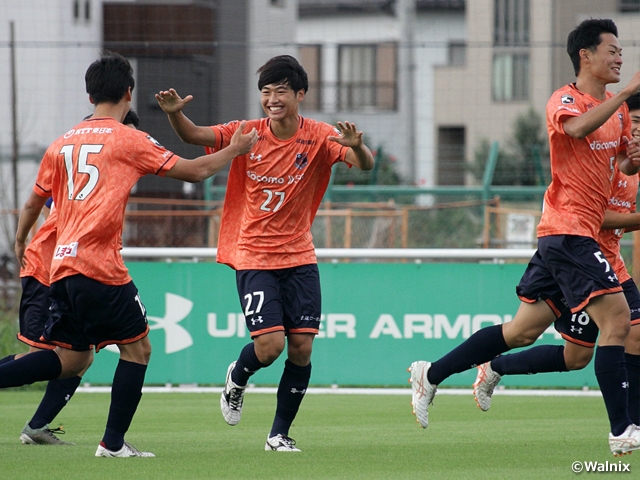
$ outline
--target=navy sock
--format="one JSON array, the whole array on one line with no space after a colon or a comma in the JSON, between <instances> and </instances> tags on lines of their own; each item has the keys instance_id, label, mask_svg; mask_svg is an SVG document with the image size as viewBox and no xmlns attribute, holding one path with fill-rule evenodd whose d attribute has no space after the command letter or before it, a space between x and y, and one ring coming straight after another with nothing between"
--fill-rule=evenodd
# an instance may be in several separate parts
<instances>
[{"instance_id":1,"label":"navy sock","mask_svg":"<svg viewBox=\"0 0 640 480\"><path fill-rule=\"evenodd\" d=\"M628 413L628 384L624 348L623 346L599 346L596 348L595 363L595 373L605 404L611 427L611 433L615 436L620 435L631 422Z\"/></svg>"},{"instance_id":2,"label":"navy sock","mask_svg":"<svg viewBox=\"0 0 640 480\"><path fill-rule=\"evenodd\" d=\"M534 347L512 354L501 355L495 358L491 362L491 366L494 371L500 375L528 374L532 374L548 372L564 372L568 371L564 358L564 346L546 345Z\"/></svg>"},{"instance_id":3,"label":"navy sock","mask_svg":"<svg viewBox=\"0 0 640 480\"><path fill-rule=\"evenodd\" d=\"M628 407L630 420L636 425L640 425L640 355L634 355L625 353L626 366L629 385L628 394Z\"/></svg>"},{"instance_id":4,"label":"navy sock","mask_svg":"<svg viewBox=\"0 0 640 480\"><path fill-rule=\"evenodd\" d=\"M26 355L16 360L4 364L0 366L0 388L14 387L31 384L35 382L55 379L59 377L62 370L61 363L57 354L52 350L43 350Z\"/></svg>"},{"instance_id":5,"label":"navy sock","mask_svg":"<svg viewBox=\"0 0 640 480\"><path fill-rule=\"evenodd\" d=\"M303 367L294 364L288 360L286 360L283 374L280 381L277 392L277 404L276 413L269 437L279 434L287 435L308 387L311 374L311 364Z\"/></svg>"},{"instance_id":6,"label":"navy sock","mask_svg":"<svg viewBox=\"0 0 640 480\"><path fill-rule=\"evenodd\" d=\"M33 417L29 423L30 427L36 429L41 428L50 423L66 405L79 385L81 380L80 376L69 377L69 378L49 380L44 396Z\"/></svg>"},{"instance_id":7,"label":"navy sock","mask_svg":"<svg viewBox=\"0 0 640 480\"><path fill-rule=\"evenodd\" d=\"M234 368L231 374L231 378L234 383L239 386L243 386L247 385L249 379L256 371L269 365L264 364L259 361L255 352L254 343L252 342L244 346Z\"/></svg>"},{"instance_id":8,"label":"navy sock","mask_svg":"<svg viewBox=\"0 0 640 480\"><path fill-rule=\"evenodd\" d=\"M443 357L432 364L428 372L428 381L434 385L438 385L447 378L453 374L462 372L491 360L501 353L509 350L502 333L502 324L481 329L472 335L464 342Z\"/></svg>"},{"instance_id":9,"label":"navy sock","mask_svg":"<svg viewBox=\"0 0 640 480\"><path fill-rule=\"evenodd\" d=\"M111 401L105 433L102 442L107 449L116 451L123 447L124 440L124 436L130 425L138 405L142 396L142 388L144 381L147 366L142 364L127 361L120 359L114 375L111 393Z\"/></svg>"},{"instance_id":10,"label":"navy sock","mask_svg":"<svg viewBox=\"0 0 640 480\"><path fill-rule=\"evenodd\" d=\"M8 362L13 361L15 358L15 354L11 355L9 355L1 359L0 360L0 365L1 365Z\"/></svg>"}]
</instances>

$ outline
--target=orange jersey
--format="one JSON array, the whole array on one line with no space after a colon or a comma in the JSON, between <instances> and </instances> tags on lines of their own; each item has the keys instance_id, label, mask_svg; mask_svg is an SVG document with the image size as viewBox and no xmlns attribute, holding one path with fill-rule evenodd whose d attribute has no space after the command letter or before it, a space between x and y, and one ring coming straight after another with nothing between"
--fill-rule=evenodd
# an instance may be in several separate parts
<instances>
[{"instance_id":1,"label":"orange jersey","mask_svg":"<svg viewBox=\"0 0 640 480\"><path fill-rule=\"evenodd\" d=\"M636 196L638 191L639 179L638 175L628 176L616 169L616 174L613 181L611 198L609 200L608 209L619 213L632 213L636 211ZM613 229L601 230L597 239L602 251L618 277L620 284L631 278L627 270L620 252L620 241L624 233L624 228L620 229Z\"/></svg>"},{"instance_id":2,"label":"orange jersey","mask_svg":"<svg viewBox=\"0 0 640 480\"><path fill-rule=\"evenodd\" d=\"M56 231L57 209L52 207L50 214L29 243L24 254L24 260L25 266L20 269L20 277L33 277L46 287L50 285L49 279L51 263L56 245Z\"/></svg>"},{"instance_id":3,"label":"orange jersey","mask_svg":"<svg viewBox=\"0 0 640 480\"><path fill-rule=\"evenodd\" d=\"M235 158L231 163L225 198L218 245L217 261L228 265L237 270L250 269L278 269L317 263L311 232L311 226L329 182L333 164L345 159L348 148L326 138L330 136L338 136L339 132L328 124L301 117L297 133L290 139L280 140L273 135L270 129L270 119L248 120L245 133L255 127L258 132L259 138L251 153ZM228 145L233 133L241 122L235 121L211 127L215 131L217 145L205 148L208 154Z\"/></svg>"},{"instance_id":4,"label":"orange jersey","mask_svg":"<svg viewBox=\"0 0 640 480\"><path fill-rule=\"evenodd\" d=\"M602 102L589 95L579 91L571 84L561 88L552 95L547 105L547 127L549 137L552 181L545 193L543 211L537 232L538 237L553 235L574 235L587 236L595 239L599 232L611 193L611 186L617 154L626 149L622 142L622 136L632 139L630 119L626 103L600 127L583 139L572 138L564 132L563 123L570 117L579 116ZM613 93L607 92L607 98L612 97Z\"/></svg>"},{"instance_id":5,"label":"orange jersey","mask_svg":"<svg viewBox=\"0 0 640 480\"><path fill-rule=\"evenodd\" d=\"M112 118L100 118L92 118L82 122L54 142L46 151L39 170L34 191L41 196L52 196L58 214L57 227L57 245L53 256L50 279L51 283L68 276L81 274L108 285L123 285L131 280L120 253L124 214L130 191L139 178L147 174L164 175L180 158L158 144L154 139L144 132L129 128Z\"/></svg>"}]
</instances>

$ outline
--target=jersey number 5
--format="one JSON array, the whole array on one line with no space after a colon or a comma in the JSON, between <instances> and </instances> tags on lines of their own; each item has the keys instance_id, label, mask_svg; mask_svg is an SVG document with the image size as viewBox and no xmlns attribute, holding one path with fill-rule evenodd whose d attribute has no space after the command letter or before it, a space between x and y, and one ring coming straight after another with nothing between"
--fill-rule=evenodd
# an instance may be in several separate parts
<instances>
[{"instance_id":1,"label":"jersey number 5","mask_svg":"<svg viewBox=\"0 0 640 480\"><path fill-rule=\"evenodd\" d=\"M87 198L95 188L97 184L99 176L99 169L94 165L87 163L88 154L98 154L102 149L104 145L87 145L83 144L79 148L77 167L78 174L88 174L89 178L86 184L74 198L74 174L73 155L74 145L66 145L62 147L60 153L64 155L65 165L67 174L68 200L83 200Z\"/></svg>"}]
</instances>

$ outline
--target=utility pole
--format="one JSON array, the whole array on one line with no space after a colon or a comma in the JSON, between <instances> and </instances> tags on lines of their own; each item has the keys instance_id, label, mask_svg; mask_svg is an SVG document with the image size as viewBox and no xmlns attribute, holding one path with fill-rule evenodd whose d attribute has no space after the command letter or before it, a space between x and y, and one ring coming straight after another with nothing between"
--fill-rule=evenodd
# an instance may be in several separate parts
<instances>
[{"instance_id":1,"label":"utility pole","mask_svg":"<svg viewBox=\"0 0 640 480\"><path fill-rule=\"evenodd\" d=\"M416 11L416 0L396 0L396 13L400 29L399 68L399 102L401 121L406 135L404 153L407 163L406 171L408 183L414 185L417 178L416 141L415 94L415 81L414 77L416 68L414 57L414 38Z\"/></svg>"},{"instance_id":2,"label":"utility pole","mask_svg":"<svg viewBox=\"0 0 640 480\"><path fill-rule=\"evenodd\" d=\"M10 60L11 82L11 99L12 121L12 162L13 184L14 216L15 220L14 231L17 230L19 214L18 183L18 163L19 153L17 117L17 94L16 79L15 56L15 40L14 21L10 21Z\"/></svg>"}]
</instances>

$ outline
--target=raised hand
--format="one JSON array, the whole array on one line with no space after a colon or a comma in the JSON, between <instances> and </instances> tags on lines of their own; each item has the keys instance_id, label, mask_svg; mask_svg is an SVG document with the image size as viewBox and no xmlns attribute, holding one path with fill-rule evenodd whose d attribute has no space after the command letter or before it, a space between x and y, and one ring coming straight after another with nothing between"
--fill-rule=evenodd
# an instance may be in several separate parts
<instances>
[{"instance_id":1,"label":"raised hand","mask_svg":"<svg viewBox=\"0 0 640 480\"><path fill-rule=\"evenodd\" d=\"M336 142L344 146L353 148L358 147L363 145L363 132L357 130L355 124L348 122L338 122L337 125L341 133L341 136L332 136L328 137L328 140Z\"/></svg>"},{"instance_id":2,"label":"raised hand","mask_svg":"<svg viewBox=\"0 0 640 480\"><path fill-rule=\"evenodd\" d=\"M163 111L168 114L172 114L181 111L187 103L188 103L193 99L193 95L187 95L184 99L179 96L175 89L171 88L167 91L161 91L155 95L156 100Z\"/></svg>"},{"instance_id":3,"label":"raised hand","mask_svg":"<svg viewBox=\"0 0 640 480\"><path fill-rule=\"evenodd\" d=\"M246 121L241 121L239 128L235 131L230 140L230 146L236 148L238 151L238 155L242 155L248 153L254 145L258 138L258 134L256 129L254 128L248 133L244 135L244 130L246 125Z\"/></svg>"}]
</instances>

